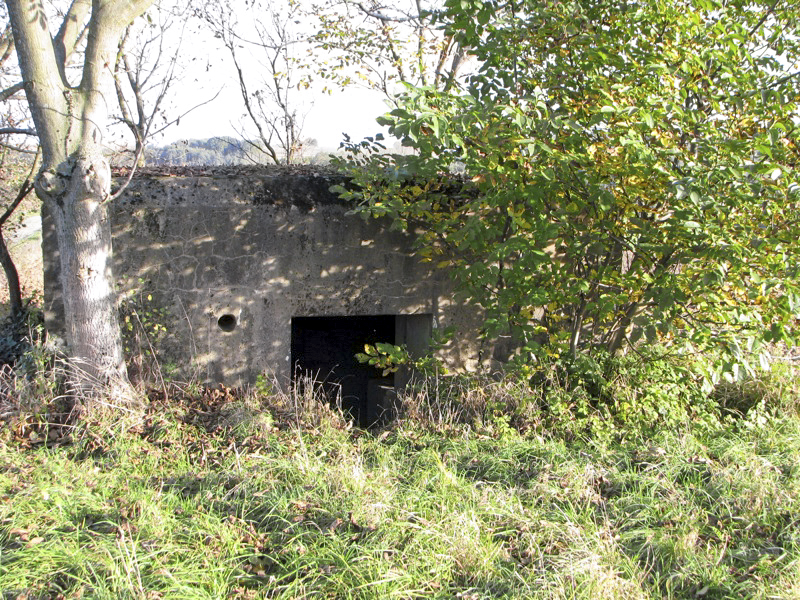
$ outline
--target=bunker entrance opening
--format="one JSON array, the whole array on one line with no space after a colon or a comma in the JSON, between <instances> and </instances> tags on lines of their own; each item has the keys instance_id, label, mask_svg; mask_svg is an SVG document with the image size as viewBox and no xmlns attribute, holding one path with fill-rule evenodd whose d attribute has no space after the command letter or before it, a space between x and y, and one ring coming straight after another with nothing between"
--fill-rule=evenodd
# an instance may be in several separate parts
<instances>
[{"instance_id":1,"label":"bunker entrance opening","mask_svg":"<svg viewBox=\"0 0 800 600\"><path fill-rule=\"evenodd\" d=\"M293 385L305 386L311 382L321 390L331 402L339 403L344 411L361 426L367 427L390 418L396 399L396 391L405 385L409 374L404 370L384 376L379 368L358 362L355 355L364 352L364 345L382 342L406 346L412 357L422 355L427 348L432 329L432 315L394 315L331 317L293 317L291 323L291 356Z\"/></svg>"}]
</instances>

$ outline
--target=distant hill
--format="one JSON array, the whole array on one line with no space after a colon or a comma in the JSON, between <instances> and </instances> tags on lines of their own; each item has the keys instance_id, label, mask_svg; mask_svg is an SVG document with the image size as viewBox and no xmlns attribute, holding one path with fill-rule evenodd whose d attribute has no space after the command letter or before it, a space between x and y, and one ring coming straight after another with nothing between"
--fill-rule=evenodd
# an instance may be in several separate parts
<instances>
[{"instance_id":1,"label":"distant hill","mask_svg":"<svg viewBox=\"0 0 800 600\"><path fill-rule=\"evenodd\" d=\"M162 147L147 147L146 152L146 161L149 165L212 166L233 165L251 163L242 148L243 142L231 137L212 137L214 138L183 140L177 141Z\"/></svg>"},{"instance_id":2,"label":"distant hill","mask_svg":"<svg viewBox=\"0 0 800 600\"><path fill-rule=\"evenodd\" d=\"M264 153L260 152L245 141L231 137L214 137L205 139L193 139L177 141L161 147L147 147L146 152L146 164L152 166L221 166L251 164L271 164L272 160ZM328 152L319 152L312 156L306 157L302 162L314 164L326 164L328 160Z\"/></svg>"}]
</instances>

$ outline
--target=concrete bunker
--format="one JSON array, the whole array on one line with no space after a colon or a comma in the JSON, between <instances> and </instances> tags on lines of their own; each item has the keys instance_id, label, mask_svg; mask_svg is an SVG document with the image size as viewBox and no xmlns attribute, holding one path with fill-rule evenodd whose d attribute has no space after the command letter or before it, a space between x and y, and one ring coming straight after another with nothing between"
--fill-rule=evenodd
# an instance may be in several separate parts
<instances>
[{"instance_id":1,"label":"concrete bunker","mask_svg":"<svg viewBox=\"0 0 800 600\"><path fill-rule=\"evenodd\" d=\"M412 356L425 354L434 328L454 328L457 334L449 343L436 349L437 356L450 371L472 370L480 364L479 310L457 299L449 273L416 256L413 233L393 230L387 221L361 218L329 188L342 179L329 173L301 170L237 168L233 170L182 170L180 176L154 169L141 172L109 208L114 248L113 268L121 304L153 317L158 334L147 333L160 365L179 378L232 387L249 386L263 373L288 389L299 367L342 387L342 403L363 425L376 421L389 405L394 391L404 386L411 374L401 371L389 377L362 371L351 363L366 342L383 341L406 346ZM43 232L46 318L50 332L63 331L63 307L60 296L57 246L51 222L45 214Z\"/></svg>"},{"instance_id":2,"label":"concrete bunker","mask_svg":"<svg viewBox=\"0 0 800 600\"><path fill-rule=\"evenodd\" d=\"M380 315L312 317L293 317L291 323L291 353L292 377L295 385L316 385L321 387L327 397L339 406L362 426L370 426L390 418L395 408L396 391L407 382L410 373L405 369L384 375L381 370L357 360L355 354L364 352L364 345L380 342L406 346L412 356L420 356L426 351L432 333L433 314L416 315Z\"/></svg>"}]
</instances>

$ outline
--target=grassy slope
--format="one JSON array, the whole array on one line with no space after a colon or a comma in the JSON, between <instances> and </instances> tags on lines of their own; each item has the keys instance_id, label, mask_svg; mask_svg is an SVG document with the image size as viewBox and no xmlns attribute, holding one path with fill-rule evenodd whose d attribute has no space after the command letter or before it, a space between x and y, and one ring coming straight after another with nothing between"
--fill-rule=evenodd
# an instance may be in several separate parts
<instances>
[{"instance_id":1,"label":"grassy slope","mask_svg":"<svg viewBox=\"0 0 800 600\"><path fill-rule=\"evenodd\" d=\"M73 433L74 444L47 448L23 442L30 432L21 422L3 429L0 447L0 587L6 597L93 598L387 598L800 598L800 422L792 418L700 437L690 432L665 432L652 440L600 448L508 432L494 436L467 428L435 432L407 424L378 436L348 429L332 414L300 427L272 427L270 418L234 403L224 406L215 431L186 421L208 420L208 413L179 404L154 405L144 420L89 423Z\"/></svg>"}]
</instances>

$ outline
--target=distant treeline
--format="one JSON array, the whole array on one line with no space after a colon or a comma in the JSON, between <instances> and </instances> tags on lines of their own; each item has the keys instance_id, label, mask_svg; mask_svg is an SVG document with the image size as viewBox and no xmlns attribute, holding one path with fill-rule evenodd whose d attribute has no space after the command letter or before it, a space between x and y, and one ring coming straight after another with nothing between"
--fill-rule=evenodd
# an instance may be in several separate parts
<instances>
[{"instance_id":1,"label":"distant treeline","mask_svg":"<svg viewBox=\"0 0 800 600\"><path fill-rule=\"evenodd\" d=\"M146 164L152 166L163 165L186 166L217 166L247 164L270 164L272 161L268 155L260 151L253 145L243 140L231 137L213 137L205 139L193 139L177 141L162 147L148 147L145 152ZM321 152L314 156L306 158L303 162L318 164L327 162L328 153Z\"/></svg>"},{"instance_id":2,"label":"distant treeline","mask_svg":"<svg viewBox=\"0 0 800 600\"><path fill-rule=\"evenodd\" d=\"M190 166L209 165L234 165L252 162L243 149L244 142L231 137L212 137L214 138L183 140L177 141L162 147L148 147L145 152L147 165L185 165Z\"/></svg>"}]
</instances>

